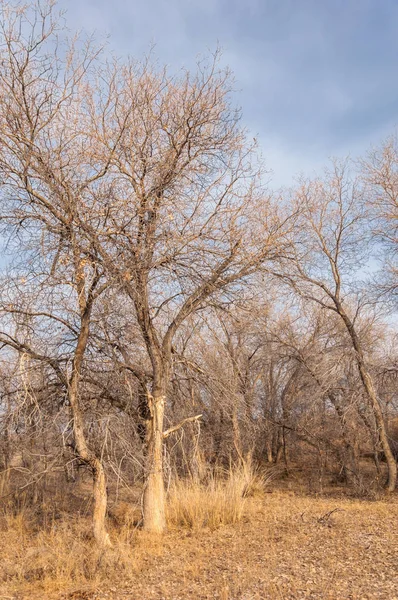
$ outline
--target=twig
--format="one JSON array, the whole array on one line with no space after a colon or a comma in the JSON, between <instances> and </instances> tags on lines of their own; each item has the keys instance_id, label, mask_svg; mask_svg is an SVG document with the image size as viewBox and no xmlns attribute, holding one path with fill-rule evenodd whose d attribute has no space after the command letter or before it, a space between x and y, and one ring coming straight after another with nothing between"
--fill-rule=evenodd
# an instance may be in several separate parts
<instances>
[{"instance_id":1,"label":"twig","mask_svg":"<svg viewBox=\"0 0 398 600\"><path fill-rule=\"evenodd\" d=\"M320 523L325 523L328 521L332 514L338 511L343 512L344 510L345 509L336 508L332 510L319 517L317 521Z\"/></svg>"},{"instance_id":2,"label":"twig","mask_svg":"<svg viewBox=\"0 0 398 600\"><path fill-rule=\"evenodd\" d=\"M163 438L167 438L171 433L173 433L178 430L186 423L195 421L199 419L204 415L200 414L195 416L194 416L183 419L181 422L174 426L166 430L163 434Z\"/></svg>"}]
</instances>

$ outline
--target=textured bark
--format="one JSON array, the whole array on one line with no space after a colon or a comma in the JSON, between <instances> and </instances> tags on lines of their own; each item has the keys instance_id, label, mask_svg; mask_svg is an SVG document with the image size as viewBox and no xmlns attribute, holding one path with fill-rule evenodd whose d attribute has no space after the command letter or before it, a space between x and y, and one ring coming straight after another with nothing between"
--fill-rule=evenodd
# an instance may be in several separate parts
<instances>
[{"instance_id":1,"label":"textured bark","mask_svg":"<svg viewBox=\"0 0 398 600\"><path fill-rule=\"evenodd\" d=\"M99 546L110 546L110 539L106 529L105 521L107 506L107 493L105 473L101 460L95 454L88 446L84 432L84 423L79 403L77 385L77 377L72 375L72 379L69 391L69 399L71 406L73 418L73 427L76 449L79 456L92 470L93 478L93 497L94 501L93 520L93 531L95 540Z\"/></svg>"},{"instance_id":2,"label":"textured bark","mask_svg":"<svg viewBox=\"0 0 398 600\"><path fill-rule=\"evenodd\" d=\"M397 481L397 465L389 443L383 415L372 380L364 365L359 363L359 366L360 375L372 405L378 432L382 448L386 459L388 470L388 477L386 486L387 492L392 492L395 490Z\"/></svg>"},{"instance_id":3,"label":"textured bark","mask_svg":"<svg viewBox=\"0 0 398 600\"><path fill-rule=\"evenodd\" d=\"M102 462L98 458L94 457L93 464L93 479L94 487L93 492L94 500L93 523L93 528L94 538L99 546L104 547L111 545L109 535L106 529L107 494L106 480L105 473Z\"/></svg>"},{"instance_id":4,"label":"textured bark","mask_svg":"<svg viewBox=\"0 0 398 600\"><path fill-rule=\"evenodd\" d=\"M148 398L148 403L151 417L146 421L146 440L147 462L147 470L143 502L144 524L144 530L155 533L163 533L166 527L165 506L165 493L163 473L163 427L165 403L165 396L157 394Z\"/></svg>"},{"instance_id":5,"label":"textured bark","mask_svg":"<svg viewBox=\"0 0 398 600\"><path fill-rule=\"evenodd\" d=\"M234 404L232 414L232 419L233 439L235 450L239 461L244 462L243 453L242 441L241 437L239 421L237 413L237 409L236 404Z\"/></svg>"},{"instance_id":6,"label":"textured bark","mask_svg":"<svg viewBox=\"0 0 398 600\"><path fill-rule=\"evenodd\" d=\"M68 395L73 417L73 427L76 449L79 456L91 469L93 477L93 497L94 501L93 518L93 534L98 545L103 547L111 545L109 536L106 529L107 492L105 471L101 461L88 445L84 430L84 422L79 399L79 384L84 355L88 343L92 303L92 294L88 299L84 297L83 274L81 267L81 262L77 261L76 267L81 315L81 323L68 388Z\"/></svg>"}]
</instances>

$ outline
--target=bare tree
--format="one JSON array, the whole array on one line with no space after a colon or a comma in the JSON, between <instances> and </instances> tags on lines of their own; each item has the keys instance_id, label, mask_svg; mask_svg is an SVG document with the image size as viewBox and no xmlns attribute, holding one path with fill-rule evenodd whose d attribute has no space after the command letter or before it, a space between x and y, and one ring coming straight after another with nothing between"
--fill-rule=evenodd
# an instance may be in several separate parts
<instances>
[{"instance_id":1,"label":"bare tree","mask_svg":"<svg viewBox=\"0 0 398 600\"><path fill-rule=\"evenodd\" d=\"M84 359L89 340L89 334L94 305L104 288L100 272L86 264L82 268L82 259L77 257L75 248L71 247L71 251L75 250L75 268L70 269L65 265L57 270L57 277L52 277L43 267L39 276L25 266L22 281L19 275L6 279L3 285L1 307L2 325L0 341L3 345L13 349L35 362L51 368L58 379L62 390L70 407L73 424L74 446L78 457L87 464L93 473L94 491L94 514L93 519L94 537L100 545L109 545L109 537L105 528L106 500L106 486L104 469L100 458L89 446L86 435L84 418L81 402L80 382L82 374Z\"/></svg>"},{"instance_id":2,"label":"bare tree","mask_svg":"<svg viewBox=\"0 0 398 600\"><path fill-rule=\"evenodd\" d=\"M301 211L298 226L296 244L296 257L289 267L294 269L294 274L285 276L291 285L303 297L338 315L343 322L349 336L358 370L365 392L373 411L381 443L388 467L388 476L387 489L391 492L396 488L397 466L391 450L379 397L367 358L366 349L361 340L361 333L358 327L358 317L366 308L365 296L355 289L355 276L366 253L366 217L363 190L358 180L351 180L347 171L347 164L336 164L332 171L327 174L324 180L317 180L303 183L297 194L297 202Z\"/></svg>"},{"instance_id":3,"label":"bare tree","mask_svg":"<svg viewBox=\"0 0 398 600\"><path fill-rule=\"evenodd\" d=\"M191 314L203 308L212 296L238 290L238 282L250 277L264 262L271 262L284 252L286 219L279 217L273 202L263 190L255 145L240 127L240 115L231 104L232 82L228 71L219 70L217 59L199 64L196 74L186 73L174 78L149 62L101 62L94 48L77 42L65 50L61 42L52 4L8 12L7 3L3 4L1 99L0 165L4 196L11 200L14 222L31 223L30 237L35 227L37 243L42 230L58 239L54 244L62 252L69 243L78 248L78 258L74 260L77 283L82 276L84 260L106 271L108 282L125 293L131 304L131 319L138 322L151 365L146 415L147 479L144 496L145 528L162 532L165 526L162 460L164 406L171 375L173 342L180 327ZM129 362L130 369L143 382L149 380L141 369ZM76 397L76 376L70 381L71 396ZM79 367L85 333L74 364ZM85 310L82 306L82 328L86 331Z\"/></svg>"},{"instance_id":4,"label":"bare tree","mask_svg":"<svg viewBox=\"0 0 398 600\"><path fill-rule=\"evenodd\" d=\"M369 153L366 159L361 161L362 171L367 187L366 199L370 210L372 232L377 244L386 250L383 259L383 273L381 290L395 300L397 291L398 269L397 263L398 239L397 219L398 213L398 144L397 133L386 140L382 146Z\"/></svg>"},{"instance_id":5,"label":"bare tree","mask_svg":"<svg viewBox=\"0 0 398 600\"><path fill-rule=\"evenodd\" d=\"M111 155L112 195L96 197L89 220L80 214L79 224L115 283L123 289L131 304L132 318L138 321L151 363L151 384L147 391L146 445L148 461L144 500L145 528L161 532L165 526L162 456L164 410L172 367L174 337L188 317L205 306L214 295L221 297L238 290L239 282L246 280L266 262L273 262L284 252L287 219L278 216L274 203L260 186L261 169L258 165L254 144L247 139L239 124L240 115L230 104L230 73L218 70L217 57L209 64L199 64L197 73L174 77L156 70L148 62L143 65L129 64L122 69L121 100L112 106L113 112L101 126L96 147L105 146L104 154Z\"/></svg>"},{"instance_id":6,"label":"bare tree","mask_svg":"<svg viewBox=\"0 0 398 600\"><path fill-rule=\"evenodd\" d=\"M39 288L44 288L55 279L60 294L70 286L75 293L79 322L75 328L55 312L47 313L38 307L34 311L25 305L20 311L30 318L56 320L69 328L75 335L70 374L61 369L55 356L42 355L24 341L4 332L1 340L21 352L26 352L36 359L47 361L57 372L66 389L72 412L75 441L78 454L92 468L94 483L94 535L99 544L109 544L109 538L105 528L106 496L105 476L101 462L88 446L84 431L84 421L79 400L79 382L89 335L90 321L94 303L104 288L103 274L94 257L81 242L72 216L79 205L81 195L101 176L91 159L90 143L85 116L90 91L88 87L89 71L98 53L88 43L79 50L77 41L71 45L59 38L60 20L54 10L54 2L12 9L7 2L1 2L0 85L1 108L0 113L0 177L2 181L2 221L24 250L29 248L31 261L38 274L41 260L45 270L35 279Z\"/></svg>"},{"instance_id":7,"label":"bare tree","mask_svg":"<svg viewBox=\"0 0 398 600\"><path fill-rule=\"evenodd\" d=\"M329 401L337 416L340 432L340 436L337 432L335 437L341 437L342 441L341 445L336 446L336 454L341 466L342 472L347 483L355 485L360 484L358 457L358 450L354 432L358 425L353 418L357 413L352 391L353 383L352 378L347 377L347 370L351 371L352 355L349 342L347 343L345 327L337 315L325 313L322 307L306 306L306 300L300 303L299 317L284 319L283 326L277 330L272 330L271 334L285 351L287 357L297 365L302 379L312 381L315 385L315 389L307 384L312 395L316 397L318 391L319 400Z\"/></svg>"}]
</instances>

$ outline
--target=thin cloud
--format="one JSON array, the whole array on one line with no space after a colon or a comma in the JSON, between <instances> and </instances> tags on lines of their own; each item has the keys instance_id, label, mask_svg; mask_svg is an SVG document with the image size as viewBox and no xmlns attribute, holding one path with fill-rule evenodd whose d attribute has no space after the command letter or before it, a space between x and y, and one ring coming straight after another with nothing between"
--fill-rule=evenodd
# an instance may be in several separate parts
<instances>
[{"instance_id":1,"label":"thin cloud","mask_svg":"<svg viewBox=\"0 0 398 600\"><path fill-rule=\"evenodd\" d=\"M123 0L62 0L60 4L68 10L67 19L70 26L111 33L111 46L118 52L142 56L152 42L156 42L156 53L160 60L177 69L184 65L193 65L197 55L218 44L225 49L224 60L235 73L238 87L237 102L242 105L245 122L262 141L266 157L271 143L276 145L275 155L287 154L286 167L280 158L277 165L269 165L276 171L282 169L277 178L289 178L297 171L310 168L329 156L364 147L371 139L376 140L398 121L398 80L396 76L398 53L398 3L394 0L300 0L150 0L146 3Z\"/></svg>"}]
</instances>

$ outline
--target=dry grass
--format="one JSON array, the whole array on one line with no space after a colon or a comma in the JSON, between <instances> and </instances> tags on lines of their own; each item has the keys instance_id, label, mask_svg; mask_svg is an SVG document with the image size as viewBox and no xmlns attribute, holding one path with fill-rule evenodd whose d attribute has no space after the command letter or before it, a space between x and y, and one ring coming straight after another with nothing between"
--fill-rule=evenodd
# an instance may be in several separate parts
<instances>
[{"instance_id":1,"label":"dry grass","mask_svg":"<svg viewBox=\"0 0 398 600\"><path fill-rule=\"evenodd\" d=\"M92 540L90 522L87 517L66 515L52 520L48 517L45 527L37 524L37 512L30 509L23 509L15 514L5 511L1 519L0 564L0 599L2 591L26 593L32 590L41 590L42 597L46 597L56 591L69 588L72 581L81 586L98 587L105 581L111 581L122 577L125 581L129 581L129 575L134 571L134 529L127 526L113 532L114 545L111 549L104 551L98 549Z\"/></svg>"},{"instance_id":2,"label":"dry grass","mask_svg":"<svg viewBox=\"0 0 398 600\"><path fill-rule=\"evenodd\" d=\"M170 491L168 515L171 526L163 537L153 537L135 528L139 509L122 503L113 509L110 521L113 549L99 552L92 543L89 518L83 514L75 516L48 510L44 519L41 511L21 505L19 510L6 509L0 519L0 598L6 600L72 599L77 600L202 599L245 600L267 599L288 600L312 599L345 600L398 600L397 535L398 502L395 497L372 502L342 498L311 497L287 491L262 492L267 482L245 465L220 478L210 478L203 487L192 481L176 481Z\"/></svg>"},{"instance_id":3,"label":"dry grass","mask_svg":"<svg viewBox=\"0 0 398 600\"><path fill-rule=\"evenodd\" d=\"M243 516L248 497L263 493L266 485L270 479L269 475L261 474L254 469L252 462L250 458L236 466L231 468L226 472L221 472L215 475L211 472L204 483L195 478L183 479L175 477L169 490L167 510L167 523L172 526L187 527L195 530L207 527L213 530L221 526L238 523Z\"/></svg>"},{"instance_id":4,"label":"dry grass","mask_svg":"<svg viewBox=\"0 0 398 600\"><path fill-rule=\"evenodd\" d=\"M298 600L302 599L333 600L398 600L398 566L396 560L398 545L396 522L398 515L398 504L395 498L376 502L357 500L303 496L285 492L274 492L261 497L248 498L240 522L221 527L214 531L207 529L193 531L172 531L165 536L163 553L154 559L148 557L145 563L145 577L126 593L127 598L207 599L220 598L227 600Z\"/></svg>"}]
</instances>

